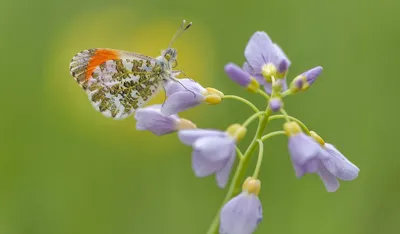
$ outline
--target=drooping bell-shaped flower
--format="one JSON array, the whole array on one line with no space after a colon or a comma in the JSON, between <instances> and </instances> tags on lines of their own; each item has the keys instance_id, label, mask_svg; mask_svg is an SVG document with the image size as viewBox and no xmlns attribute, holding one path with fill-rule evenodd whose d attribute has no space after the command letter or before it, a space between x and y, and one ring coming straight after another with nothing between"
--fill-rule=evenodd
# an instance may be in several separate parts
<instances>
[{"instance_id":1,"label":"drooping bell-shaped flower","mask_svg":"<svg viewBox=\"0 0 400 234\"><path fill-rule=\"evenodd\" d=\"M190 121L186 119L180 118L176 115L165 116L160 112L161 105L154 105L138 109L135 114L135 118L137 122L136 125L137 130L147 130L159 136L180 130L187 129L193 129L197 127Z\"/></svg>"},{"instance_id":2,"label":"drooping bell-shaped flower","mask_svg":"<svg viewBox=\"0 0 400 234\"><path fill-rule=\"evenodd\" d=\"M219 234L252 234L256 229L258 225L261 221L263 217L262 210L262 205L258 197L260 191L261 181L248 177L242 187L242 192L237 196L233 198L224 205L221 211L220 218L220 225Z\"/></svg>"},{"instance_id":3,"label":"drooping bell-shaped flower","mask_svg":"<svg viewBox=\"0 0 400 234\"><path fill-rule=\"evenodd\" d=\"M176 114L183 111L201 104L202 103L213 104L217 104L221 102L223 95L223 93L213 88L204 88L198 83L190 79L184 78L186 79L180 79L170 80L165 83L165 89L167 98L162 107L161 112L165 115L169 115Z\"/></svg>"},{"instance_id":4,"label":"drooping bell-shaped flower","mask_svg":"<svg viewBox=\"0 0 400 234\"><path fill-rule=\"evenodd\" d=\"M196 129L179 131L178 135L182 143L193 147L192 158L192 167L196 176L199 177L204 177L215 173L218 186L222 188L226 186L232 167L236 157L236 142L245 136L246 129L239 125L232 125L225 131L214 130Z\"/></svg>"}]
</instances>

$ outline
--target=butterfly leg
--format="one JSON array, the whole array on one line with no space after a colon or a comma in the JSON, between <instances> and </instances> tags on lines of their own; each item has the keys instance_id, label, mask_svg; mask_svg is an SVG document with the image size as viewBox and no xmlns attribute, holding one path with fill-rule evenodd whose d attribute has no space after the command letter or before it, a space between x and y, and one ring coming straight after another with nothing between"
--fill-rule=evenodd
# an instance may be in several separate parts
<instances>
[{"instance_id":1,"label":"butterfly leg","mask_svg":"<svg viewBox=\"0 0 400 234\"><path fill-rule=\"evenodd\" d=\"M190 92L195 96L193 97L196 97L196 93L184 86L179 80L180 79L173 78L175 77L170 77L170 79L178 83L185 89Z\"/></svg>"}]
</instances>

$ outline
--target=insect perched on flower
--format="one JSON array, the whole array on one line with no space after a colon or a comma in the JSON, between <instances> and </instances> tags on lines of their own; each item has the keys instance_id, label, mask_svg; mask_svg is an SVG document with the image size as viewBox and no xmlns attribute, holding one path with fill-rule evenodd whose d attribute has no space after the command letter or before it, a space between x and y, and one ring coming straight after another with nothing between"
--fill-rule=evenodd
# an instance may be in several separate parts
<instances>
[{"instance_id":1,"label":"insect perched on flower","mask_svg":"<svg viewBox=\"0 0 400 234\"><path fill-rule=\"evenodd\" d=\"M146 103L158 92L165 82L170 80L178 82L175 77L181 71L173 70L177 65L177 50L171 47L174 41L182 35L192 24L191 22L187 25L185 19L171 41L168 48L162 51L161 55L155 58L131 52L112 49L98 48L85 50L75 55L72 59L70 65L70 73L82 88L86 91L93 106L105 116L117 119L122 119L129 116Z\"/></svg>"}]
</instances>

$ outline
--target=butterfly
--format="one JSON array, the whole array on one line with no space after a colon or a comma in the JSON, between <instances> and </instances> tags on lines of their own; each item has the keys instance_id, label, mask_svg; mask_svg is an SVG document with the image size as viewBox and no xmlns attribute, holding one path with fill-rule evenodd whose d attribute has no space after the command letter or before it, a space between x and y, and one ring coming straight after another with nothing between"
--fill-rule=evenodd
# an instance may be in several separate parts
<instances>
[{"instance_id":1,"label":"butterfly","mask_svg":"<svg viewBox=\"0 0 400 234\"><path fill-rule=\"evenodd\" d=\"M160 91L160 88L168 81L177 81L175 77L181 71L173 70L177 65L177 50L171 47L174 41L180 37L193 23L186 24L184 19L182 24L172 39L168 48L162 51L160 57L154 58L136 53L114 49L98 48L90 49L79 52L72 59L70 63L70 73L87 94L94 108L99 111L105 116L115 119L122 119L127 117L134 113L134 111L145 104Z\"/></svg>"}]
</instances>

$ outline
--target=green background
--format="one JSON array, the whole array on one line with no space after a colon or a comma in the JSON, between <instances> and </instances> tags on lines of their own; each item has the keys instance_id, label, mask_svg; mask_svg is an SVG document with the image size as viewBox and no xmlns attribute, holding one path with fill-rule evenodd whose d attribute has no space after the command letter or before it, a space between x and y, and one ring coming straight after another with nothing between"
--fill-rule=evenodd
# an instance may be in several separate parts
<instances>
[{"instance_id":1,"label":"green background","mask_svg":"<svg viewBox=\"0 0 400 234\"><path fill-rule=\"evenodd\" d=\"M70 0L2 1L0 9L1 92L0 187L0 234L62 234L205 233L226 191L217 188L213 176L197 179L191 169L190 148L179 143L176 134L160 137L135 130L134 118L118 121L105 118L92 108L86 96L69 74L69 61L76 52L93 47L105 47L128 50L155 56L166 46L183 18L194 22L194 26L173 45L179 50L180 68L203 85L217 88L227 94L235 94L248 98L260 107L266 106L261 97L248 93L227 78L222 67L230 61L240 64L244 61L243 51L248 40L256 30L266 31L284 50L292 61L289 78L317 65L324 66L323 74L307 92L288 98L285 105L289 114L298 117L327 141L334 144L362 170L355 181L342 183L337 193L327 193L317 175L308 175L299 180L295 178L287 150L287 140L282 136L267 142L261 175L262 187L260 198L263 204L264 218L256 233L390 234L399 233L400 203L398 199L400 150L397 145L400 131L398 106L400 81L397 73L400 35L400 1L390 0L371 1L347 0L324 1L320 0L238 1L189 0L149 1L90 1ZM230 123L241 122L252 113L249 108L231 99L218 106L201 106L181 114L201 127L225 129ZM269 125L269 130L282 128L282 120ZM255 127L251 125L248 135L250 140ZM153 102L163 102L162 93ZM239 145L243 148L248 143L247 139Z\"/></svg>"}]
</instances>

